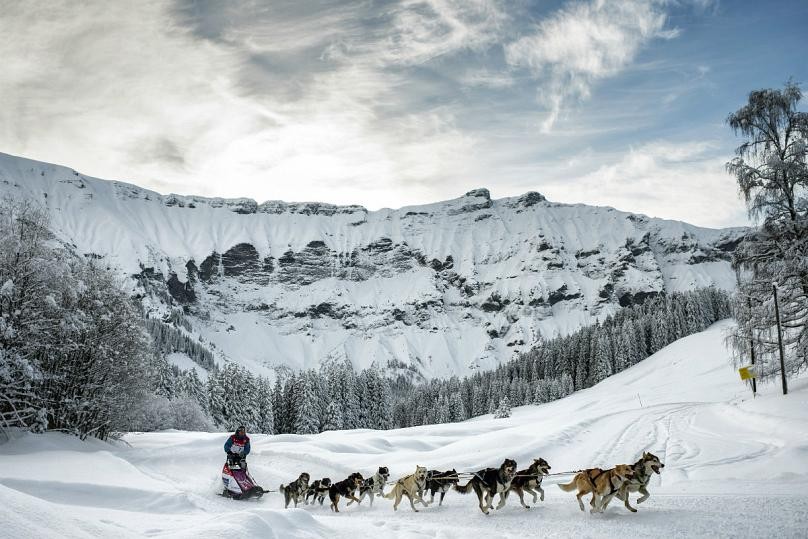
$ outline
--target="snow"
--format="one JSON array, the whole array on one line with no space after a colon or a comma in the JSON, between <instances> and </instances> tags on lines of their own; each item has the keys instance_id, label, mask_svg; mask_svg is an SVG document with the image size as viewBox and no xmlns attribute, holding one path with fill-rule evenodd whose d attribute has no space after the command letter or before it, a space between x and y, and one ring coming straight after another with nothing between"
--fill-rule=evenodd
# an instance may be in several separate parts
<instances>
[{"instance_id":1,"label":"snow","mask_svg":"<svg viewBox=\"0 0 808 539\"><path fill-rule=\"evenodd\" d=\"M340 431L311 435L252 436L251 470L263 487L273 489L307 471L315 478L326 476L339 481L355 470L369 475L379 466L389 466L393 478L412 472L416 465L466 471L497 465L508 456L524 466L538 456L549 460L553 473L633 461L645 450L656 453L666 466L650 485L651 496L633 515L614 502L602 516L579 512L573 493L564 493L553 485L570 476L555 476L545 480L546 500L526 511L512 497L505 508L486 517L477 509L474 495L447 494L443 507L434 505L413 514L406 503L394 514L390 500L348 507L335 515L325 506L283 510L281 497L273 492L260 501L239 502L218 498L225 433L164 432L127 435L121 443L83 442L57 433L18 436L0 447L0 537L218 537L235 535L277 537L420 537L463 538L472 536L519 537L538 534L553 537L806 537L808 528L808 376L790 380L790 395L781 396L779 383L759 384L759 395L755 400L729 363L723 340L731 321L723 321L700 333L677 341L641 363L590 388L550 404L514 408L509 419L495 419L485 416L461 423L418 427L389 431Z\"/></svg>"},{"instance_id":2,"label":"snow","mask_svg":"<svg viewBox=\"0 0 808 539\"><path fill-rule=\"evenodd\" d=\"M180 352L175 352L165 356L168 363L177 367L182 370L187 371L194 370L202 382L207 382L209 374L207 370L192 360L187 354Z\"/></svg>"}]
</instances>

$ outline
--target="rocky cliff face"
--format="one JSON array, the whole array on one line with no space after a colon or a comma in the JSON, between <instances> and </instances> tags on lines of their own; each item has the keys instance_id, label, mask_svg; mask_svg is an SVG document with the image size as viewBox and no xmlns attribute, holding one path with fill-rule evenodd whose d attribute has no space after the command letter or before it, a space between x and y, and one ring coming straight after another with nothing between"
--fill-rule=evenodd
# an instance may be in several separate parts
<instances>
[{"instance_id":1,"label":"rocky cliff face","mask_svg":"<svg viewBox=\"0 0 808 539\"><path fill-rule=\"evenodd\" d=\"M160 314L170 304L182 306L198 335L221 355L261 371L272 367L310 368L326 361L348 358L360 369L372 363L426 377L459 375L496 366L544 336L567 332L655 294L712 285L730 289L735 285L729 259L744 229L711 230L598 207L552 203L534 191L519 197L493 200L486 189L477 189L453 200L422 206L370 212L359 206L231 200L159 194L127 184L93 179L65 168L0 154L0 193L36 200L49 210L56 234L86 255L99 256L133 279L147 309Z\"/></svg>"}]
</instances>

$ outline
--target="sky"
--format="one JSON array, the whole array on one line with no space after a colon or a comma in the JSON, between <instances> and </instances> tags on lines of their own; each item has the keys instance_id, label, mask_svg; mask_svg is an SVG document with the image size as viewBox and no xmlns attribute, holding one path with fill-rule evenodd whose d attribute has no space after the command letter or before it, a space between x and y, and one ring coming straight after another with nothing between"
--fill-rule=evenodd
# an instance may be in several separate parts
<instances>
[{"instance_id":1,"label":"sky","mask_svg":"<svg viewBox=\"0 0 808 539\"><path fill-rule=\"evenodd\" d=\"M553 201L599 205L711 227L748 225L744 204L724 166L740 143L725 124L726 116L741 107L752 89L780 87L789 79L808 84L808 5L807 1L653 0L508 0L273 1L243 0L41 1L0 0L0 151L68 166L92 176L126 181L164 193L363 205L369 209L394 208L455 198L472 189L487 186L495 199L537 190Z\"/></svg>"}]
</instances>

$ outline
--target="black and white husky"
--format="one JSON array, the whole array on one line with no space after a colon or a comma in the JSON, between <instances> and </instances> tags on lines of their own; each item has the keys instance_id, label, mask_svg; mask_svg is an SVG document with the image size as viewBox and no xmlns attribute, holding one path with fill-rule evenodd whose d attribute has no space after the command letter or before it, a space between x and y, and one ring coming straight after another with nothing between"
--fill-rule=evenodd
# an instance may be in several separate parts
<instances>
[{"instance_id":1,"label":"black and white husky","mask_svg":"<svg viewBox=\"0 0 808 539\"><path fill-rule=\"evenodd\" d=\"M312 499L312 504L318 501L321 506L323 503L324 499L328 494L331 484L330 478L322 478L324 479L315 480L309 487L306 493L305 500L305 504L308 505L310 496Z\"/></svg>"},{"instance_id":2,"label":"black and white husky","mask_svg":"<svg viewBox=\"0 0 808 539\"><path fill-rule=\"evenodd\" d=\"M287 509L290 502L294 501L294 506L297 507L298 503L305 500L305 495L308 489L308 485L310 477L309 474L304 472L299 475L298 479L286 485L281 484L278 491L284 495L285 507Z\"/></svg>"},{"instance_id":3,"label":"black and white husky","mask_svg":"<svg viewBox=\"0 0 808 539\"><path fill-rule=\"evenodd\" d=\"M384 487L389 477L389 471L387 467L379 467L376 473L371 477L365 479L359 490L359 501L364 500L365 496L369 496L370 500L370 505L372 508L375 495L376 496L384 496ZM352 501L348 501L347 505L351 505Z\"/></svg>"},{"instance_id":4,"label":"black and white husky","mask_svg":"<svg viewBox=\"0 0 808 539\"><path fill-rule=\"evenodd\" d=\"M435 470L430 470L427 476L426 489L430 494L430 505L434 500L435 494L440 492L440 497L439 506L441 506L446 493L455 485L459 483L459 478L455 469L453 469L448 471L442 472Z\"/></svg>"},{"instance_id":5,"label":"black and white husky","mask_svg":"<svg viewBox=\"0 0 808 539\"><path fill-rule=\"evenodd\" d=\"M471 480L464 486L455 485L454 489L463 494L466 494L474 490L478 498L481 511L485 514L489 514L489 510L493 507L493 499L496 494L506 492L510 487L515 474L517 465L515 461L511 459L506 459L499 468L488 468L475 472Z\"/></svg>"}]
</instances>

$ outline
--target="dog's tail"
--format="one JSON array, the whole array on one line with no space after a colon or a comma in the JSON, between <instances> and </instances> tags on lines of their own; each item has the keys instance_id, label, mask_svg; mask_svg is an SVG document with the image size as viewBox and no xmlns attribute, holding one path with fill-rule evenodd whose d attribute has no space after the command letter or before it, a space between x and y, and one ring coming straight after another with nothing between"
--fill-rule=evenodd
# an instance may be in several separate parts
<instances>
[{"instance_id":1,"label":"dog's tail","mask_svg":"<svg viewBox=\"0 0 808 539\"><path fill-rule=\"evenodd\" d=\"M558 484L557 486L561 489L566 492L570 492L576 489L576 484L577 482L574 478L570 483L564 484Z\"/></svg>"},{"instance_id":2,"label":"dog's tail","mask_svg":"<svg viewBox=\"0 0 808 539\"><path fill-rule=\"evenodd\" d=\"M286 487L284 484L280 484L279 489L279 493L285 494Z\"/></svg>"},{"instance_id":3,"label":"dog's tail","mask_svg":"<svg viewBox=\"0 0 808 539\"><path fill-rule=\"evenodd\" d=\"M395 487L392 489L391 489L389 493L383 495L384 498L389 499L395 499L396 496L395 491Z\"/></svg>"},{"instance_id":4,"label":"dog's tail","mask_svg":"<svg viewBox=\"0 0 808 539\"><path fill-rule=\"evenodd\" d=\"M461 487L458 483L453 486L454 490L463 494L466 494L472 491L473 488L472 481L469 481L466 485L462 486Z\"/></svg>"}]
</instances>

